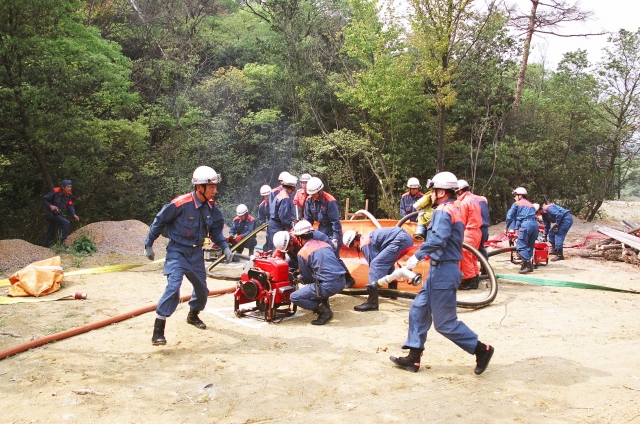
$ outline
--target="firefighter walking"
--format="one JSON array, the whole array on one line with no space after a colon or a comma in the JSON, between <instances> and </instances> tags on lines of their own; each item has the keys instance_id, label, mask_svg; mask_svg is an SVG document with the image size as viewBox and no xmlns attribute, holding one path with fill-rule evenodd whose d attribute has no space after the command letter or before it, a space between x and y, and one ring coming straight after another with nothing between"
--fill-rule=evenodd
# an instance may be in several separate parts
<instances>
[{"instance_id":1,"label":"firefighter walking","mask_svg":"<svg viewBox=\"0 0 640 424\"><path fill-rule=\"evenodd\" d=\"M189 304L190 310L187 316L187 323L204 330L206 326L198 316L199 312L203 310L207 302L209 291L207 287L203 248L204 239L208 235L224 252L227 262L231 261L233 256L223 235L224 219L222 213L213 200L217 192L217 185L222 178L209 166L200 166L194 171L192 179L194 191L177 197L163 207L153 220L144 244L144 254L149 260L153 260L155 256L152 246L165 227L169 242L166 249L164 273L167 277L167 286L157 305L152 341L152 345L166 345L166 340L164 334L166 319L174 313L180 301L180 288L185 275L193 286L193 293Z\"/></svg>"},{"instance_id":2,"label":"firefighter walking","mask_svg":"<svg viewBox=\"0 0 640 424\"><path fill-rule=\"evenodd\" d=\"M457 264L462 258L462 248L464 228L458 207L454 203L455 192L458 188L458 181L454 174L447 172L440 172L426 186L432 190L432 199L435 209L427 231L427 238L420 248L407 262L407 267L412 269L423 259L430 257L430 266L427 278L420 291L416 296L409 311L409 331L402 349L409 349L409 354L404 357L389 357L392 362L403 369L414 372L418 372L428 332L433 322L435 330L453 342L468 353L476 356L475 374L480 374L484 372L494 352L494 348L479 341L478 336L457 317L456 290L460 282L461 274Z\"/></svg>"}]
</instances>

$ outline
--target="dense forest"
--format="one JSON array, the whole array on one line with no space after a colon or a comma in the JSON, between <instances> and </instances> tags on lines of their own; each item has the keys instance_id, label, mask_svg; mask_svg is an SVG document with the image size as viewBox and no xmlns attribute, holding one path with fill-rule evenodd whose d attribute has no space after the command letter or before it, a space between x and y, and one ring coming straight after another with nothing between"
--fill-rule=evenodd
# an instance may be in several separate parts
<instances>
[{"instance_id":1,"label":"dense forest","mask_svg":"<svg viewBox=\"0 0 640 424\"><path fill-rule=\"evenodd\" d=\"M5 0L0 5L0 238L19 238L40 244L46 227L40 198L63 179L71 179L80 225L96 221L137 219L149 224L161 206L179 194L189 191L191 174L198 165L209 165L222 175L217 201L229 220L239 202L256 212L261 184L275 185L282 169L297 175L306 172L321 178L343 208L346 197L356 209L369 199L369 208L377 217L399 217L398 202L409 176L424 182L440 170L448 170L469 181L473 191L488 197L494 222L503 220L514 186L526 186L535 201L545 196L586 219L594 219L603 200L640 195L638 164L640 120L640 30L630 29L611 34L600 63L588 63L586 51L567 52L555 70L527 61L530 37L515 26L514 13L489 2L476 9L473 0L410 0L403 16L368 0ZM530 12L531 34L544 13L540 4L539 17Z\"/></svg>"}]
</instances>

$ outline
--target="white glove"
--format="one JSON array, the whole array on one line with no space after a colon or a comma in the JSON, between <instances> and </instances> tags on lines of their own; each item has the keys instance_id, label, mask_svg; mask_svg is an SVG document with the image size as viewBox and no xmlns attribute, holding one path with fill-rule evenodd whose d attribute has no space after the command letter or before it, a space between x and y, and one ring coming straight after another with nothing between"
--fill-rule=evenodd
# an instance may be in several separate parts
<instances>
[{"instance_id":1,"label":"white glove","mask_svg":"<svg viewBox=\"0 0 640 424\"><path fill-rule=\"evenodd\" d=\"M420 200L418 200L412 205L415 210L418 211L422 210L423 208Z\"/></svg>"},{"instance_id":2,"label":"white glove","mask_svg":"<svg viewBox=\"0 0 640 424\"><path fill-rule=\"evenodd\" d=\"M155 257L154 251L153 250L151 246L144 246L144 254L149 260L153 261Z\"/></svg>"},{"instance_id":3,"label":"white glove","mask_svg":"<svg viewBox=\"0 0 640 424\"><path fill-rule=\"evenodd\" d=\"M231 251L229 247L226 247L223 252L226 259L226 263L231 263L233 260L234 255Z\"/></svg>"},{"instance_id":4,"label":"white glove","mask_svg":"<svg viewBox=\"0 0 640 424\"><path fill-rule=\"evenodd\" d=\"M337 249L338 247L338 239L333 239L331 240L334 246L334 249Z\"/></svg>"},{"instance_id":5,"label":"white glove","mask_svg":"<svg viewBox=\"0 0 640 424\"><path fill-rule=\"evenodd\" d=\"M407 260L406 267L409 271L410 270L414 269L417 265L419 262L418 258L414 255L413 255Z\"/></svg>"}]
</instances>

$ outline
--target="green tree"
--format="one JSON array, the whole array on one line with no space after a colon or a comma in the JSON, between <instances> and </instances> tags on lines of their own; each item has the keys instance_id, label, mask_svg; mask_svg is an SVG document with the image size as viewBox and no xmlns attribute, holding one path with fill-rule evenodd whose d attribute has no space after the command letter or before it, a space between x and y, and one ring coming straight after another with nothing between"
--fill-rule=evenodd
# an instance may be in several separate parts
<instances>
[{"instance_id":1,"label":"green tree","mask_svg":"<svg viewBox=\"0 0 640 424\"><path fill-rule=\"evenodd\" d=\"M592 221L607 195L614 180L616 168L621 175L627 171L640 152L639 136L640 120L640 30L633 32L622 29L616 34L610 37L609 42L613 45L604 49L605 56L603 62L598 65L598 76L602 89L600 100L600 117L603 122L601 135L603 141L596 155L597 167L603 170L604 176L597 194L589 205L587 220Z\"/></svg>"}]
</instances>

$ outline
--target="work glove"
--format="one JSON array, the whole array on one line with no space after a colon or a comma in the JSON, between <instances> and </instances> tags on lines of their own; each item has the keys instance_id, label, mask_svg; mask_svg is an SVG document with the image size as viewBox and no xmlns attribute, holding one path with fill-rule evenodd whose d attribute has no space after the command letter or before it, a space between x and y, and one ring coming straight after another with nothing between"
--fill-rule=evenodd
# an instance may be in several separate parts
<instances>
[{"instance_id":1,"label":"work glove","mask_svg":"<svg viewBox=\"0 0 640 424\"><path fill-rule=\"evenodd\" d=\"M155 257L155 254L151 246L144 246L144 254L149 260L153 261Z\"/></svg>"},{"instance_id":2,"label":"work glove","mask_svg":"<svg viewBox=\"0 0 640 424\"><path fill-rule=\"evenodd\" d=\"M226 247L223 252L226 259L226 263L231 263L233 260L234 255L231 251L229 247Z\"/></svg>"},{"instance_id":3,"label":"work glove","mask_svg":"<svg viewBox=\"0 0 640 424\"><path fill-rule=\"evenodd\" d=\"M243 234L239 234L235 237L235 241L238 242L241 240L242 240L243 236Z\"/></svg>"},{"instance_id":4,"label":"work glove","mask_svg":"<svg viewBox=\"0 0 640 424\"><path fill-rule=\"evenodd\" d=\"M559 227L556 225L555 224L552 228L552 230L554 234L558 234L559 231Z\"/></svg>"},{"instance_id":5,"label":"work glove","mask_svg":"<svg viewBox=\"0 0 640 424\"><path fill-rule=\"evenodd\" d=\"M410 270L414 269L417 265L419 262L418 258L414 255L413 255L407 260L406 267L409 271Z\"/></svg>"},{"instance_id":6,"label":"work glove","mask_svg":"<svg viewBox=\"0 0 640 424\"><path fill-rule=\"evenodd\" d=\"M338 248L338 239L333 239L331 240L332 242L335 250L336 249Z\"/></svg>"}]
</instances>

